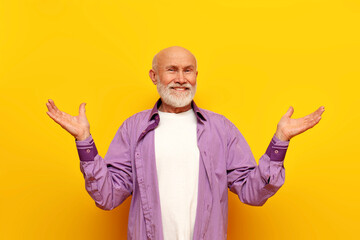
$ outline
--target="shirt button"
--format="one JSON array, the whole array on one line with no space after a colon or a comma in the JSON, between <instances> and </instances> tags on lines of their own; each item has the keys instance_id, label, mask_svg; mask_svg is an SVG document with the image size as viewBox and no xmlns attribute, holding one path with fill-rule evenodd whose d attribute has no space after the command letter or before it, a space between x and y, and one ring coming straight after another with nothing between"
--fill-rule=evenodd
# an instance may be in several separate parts
<instances>
[{"instance_id":1,"label":"shirt button","mask_svg":"<svg viewBox=\"0 0 360 240\"><path fill-rule=\"evenodd\" d=\"M277 154L278 152L278 150L273 151Z\"/></svg>"},{"instance_id":2,"label":"shirt button","mask_svg":"<svg viewBox=\"0 0 360 240\"><path fill-rule=\"evenodd\" d=\"M91 153L89 152L92 150L88 149L86 151L87 153Z\"/></svg>"}]
</instances>

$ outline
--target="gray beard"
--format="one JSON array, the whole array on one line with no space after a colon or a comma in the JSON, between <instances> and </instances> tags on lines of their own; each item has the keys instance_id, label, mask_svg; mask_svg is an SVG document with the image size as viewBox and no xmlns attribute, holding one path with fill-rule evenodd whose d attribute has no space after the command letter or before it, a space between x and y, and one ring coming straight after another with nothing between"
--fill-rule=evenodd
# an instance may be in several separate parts
<instances>
[{"instance_id":1,"label":"gray beard","mask_svg":"<svg viewBox=\"0 0 360 240\"><path fill-rule=\"evenodd\" d=\"M163 85L158 78L157 85L157 90L163 102L164 102L168 105L179 108L179 107L183 107L189 105L194 97L196 90L197 85L196 83L194 87L190 85L192 84L187 83L182 85L172 83L167 86ZM183 92L175 92L175 90L171 90L170 87L186 87L190 89Z\"/></svg>"}]
</instances>

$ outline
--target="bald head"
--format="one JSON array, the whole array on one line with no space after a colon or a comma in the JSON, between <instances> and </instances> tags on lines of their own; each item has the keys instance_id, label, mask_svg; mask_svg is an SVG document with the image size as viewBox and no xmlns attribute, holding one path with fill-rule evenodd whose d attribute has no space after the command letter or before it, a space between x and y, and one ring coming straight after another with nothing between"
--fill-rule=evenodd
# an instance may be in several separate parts
<instances>
[{"instance_id":1,"label":"bald head","mask_svg":"<svg viewBox=\"0 0 360 240\"><path fill-rule=\"evenodd\" d=\"M152 69L157 72L160 68L166 67L167 65L171 65L176 63L179 61L183 62L187 62L190 64L194 65L194 67L197 71L197 61L194 55L188 50L182 47L178 46L173 46L164 49L157 53L154 57L152 63Z\"/></svg>"},{"instance_id":2,"label":"bald head","mask_svg":"<svg viewBox=\"0 0 360 240\"><path fill-rule=\"evenodd\" d=\"M191 102L196 92L197 80L197 62L195 56L188 50L182 47L174 46L162 50L155 55L153 59L152 68L149 72L149 76L154 84L157 85L157 89L163 103L160 107L162 111L179 113L178 112L186 111L191 108Z\"/></svg>"}]
</instances>

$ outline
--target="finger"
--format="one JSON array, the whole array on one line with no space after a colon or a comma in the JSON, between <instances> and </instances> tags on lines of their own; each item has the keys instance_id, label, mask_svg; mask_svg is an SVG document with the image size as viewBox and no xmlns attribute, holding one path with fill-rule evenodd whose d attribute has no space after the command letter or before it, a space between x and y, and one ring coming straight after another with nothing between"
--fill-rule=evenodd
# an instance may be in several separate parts
<instances>
[{"instance_id":1,"label":"finger","mask_svg":"<svg viewBox=\"0 0 360 240\"><path fill-rule=\"evenodd\" d=\"M51 99L49 99L49 103L50 103L52 107L55 111L56 112L58 113L61 112L56 106L53 100Z\"/></svg>"},{"instance_id":2,"label":"finger","mask_svg":"<svg viewBox=\"0 0 360 240\"><path fill-rule=\"evenodd\" d=\"M321 116L317 116L317 117L310 118L310 119L307 125L308 125L307 128L311 128L315 126L317 124L318 124L321 119Z\"/></svg>"},{"instance_id":3,"label":"finger","mask_svg":"<svg viewBox=\"0 0 360 240\"><path fill-rule=\"evenodd\" d=\"M321 117L317 117L319 118L313 120L311 123L311 124L308 128L308 129L312 128L316 125L318 124L321 119Z\"/></svg>"},{"instance_id":4,"label":"finger","mask_svg":"<svg viewBox=\"0 0 360 240\"><path fill-rule=\"evenodd\" d=\"M63 125L59 118L57 116L50 112L46 112L50 118L51 118L57 123L62 126Z\"/></svg>"},{"instance_id":5,"label":"finger","mask_svg":"<svg viewBox=\"0 0 360 240\"><path fill-rule=\"evenodd\" d=\"M315 118L316 118L322 115L322 114L325 110L326 109L322 106L321 107L320 106L317 110L310 115Z\"/></svg>"},{"instance_id":6,"label":"finger","mask_svg":"<svg viewBox=\"0 0 360 240\"><path fill-rule=\"evenodd\" d=\"M70 133L71 133L71 129L73 129L73 126L65 119L59 117L55 115L50 112L47 112L48 115L57 123L64 129Z\"/></svg>"},{"instance_id":7,"label":"finger","mask_svg":"<svg viewBox=\"0 0 360 240\"><path fill-rule=\"evenodd\" d=\"M79 115L85 115L86 109L85 111L85 107L86 103L82 103L81 105L80 103L79 110Z\"/></svg>"},{"instance_id":8,"label":"finger","mask_svg":"<svg viewBox=\"0 0 360 240\"><path fill-rule=\"evenodd\" d=\"M290 118L292 115L294 111L293 107L291 105L290 107L287 112L286 112L284 116Z\"/></svg>"},{"instance_id":9,"label":"finger","mask_svg":"<svg viewBox=\"0 0 360 240\"><path fill-rule=\"evenodd\" d=\"M52 106L48 101L46 104L46 105L49 111L55 114L56 113Z\"/></svg>"},{"instance_id":10,"label":"finger","mask_svg":"<svg viewBox=\"0 0 360 240\"><path fill-rule=\"evenodd\" d=\"M49 106L49 111L55 116L59 118L63 115L63 112L62 112L58 110L54 109L53 105L52 105L49 103L47 103L47 106Z\"/></svg>"},{"instance_id":11,"label":"finger","mask_svg":"<svg viewBox=\"0 0 360 240\"><path fill-rule=\"evenodd\" d=\"M49 105L49 110L54 114L56 114L56 109L55 109L51 99L49 99L47 105L48 107Z\"/></svg>"}]
</instances>

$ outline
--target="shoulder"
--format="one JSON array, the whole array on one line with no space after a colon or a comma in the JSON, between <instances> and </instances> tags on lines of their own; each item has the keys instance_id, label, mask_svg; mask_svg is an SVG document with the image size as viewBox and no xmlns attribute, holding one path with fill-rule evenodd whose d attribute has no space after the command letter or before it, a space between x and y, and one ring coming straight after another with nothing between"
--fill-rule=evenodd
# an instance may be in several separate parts
<instances>
[{"instance_id":1,"label":"shoulder","mask_svg":"<svg viewBox=\"0 0 360 240\"><path fill-rule=\"evenodd\" d=\"M211 129L211 130L215 130L231 138L235 135L239 135L243 136L239 129L235 124L222 114L217 113L209 110L200 108L200 109L207 121L206 122L207 127Z\"/></svg>"},{"instance_id":2,"label":"shoulder","mask_svg":"<svg viewBox=\"0 0 360 240\"><path fill-rule=\"evenodd\" d=\"M223 127L229 128L229 127L234 125L231 121L222 114L217 113L206 109L200 108L201 113L205 114L204 115L204 116L209 124L218 126Z\"/></svg>"},{"instance_id":3,"label":"shoulder","mask_svg":"<svg viewBox=\"0 0 360 240\"><path fill-rule=\"evenodd\" d=\"M146 125L149 119L151 113L151 109L147 109L140 112L134 114L126 119L123 124L124 125L129 128L140 127L143 125Z\"/></svg>"},{"instance_id":4,"label":"shoulder","mask_svg":"<svg viewBox=\"0 0 360 240\"><path fill-rule=\"evenodd\" d=\"M224 115L210 111L205 109L201 109L201 110L204 114L204 115L207 120L207 125L210 130L210 131L213 135L215 133L221 138L227 139L227 142L230 143L234 141L235 140L240 142L244 144L248 144L247 143L244 136L240 131L238 127L226 117Z\"/></svg>"},{"instance_id":5,"label":"shoulder","mask_svg":"<svg viewBox=\"0 0 360 240\"><path fill-rule=\"evenodd\" d=\"M141 133L141 132L145 130L149 122L148 120L150 116L152 110L148 109L134 114L126 119L119 127L116 134L117 135L122 138L127 139L131 142L137 139Z\"/></svg>"}]
</instances>

